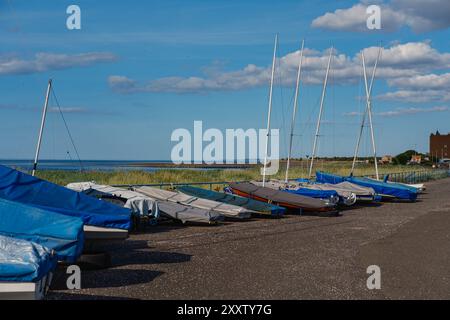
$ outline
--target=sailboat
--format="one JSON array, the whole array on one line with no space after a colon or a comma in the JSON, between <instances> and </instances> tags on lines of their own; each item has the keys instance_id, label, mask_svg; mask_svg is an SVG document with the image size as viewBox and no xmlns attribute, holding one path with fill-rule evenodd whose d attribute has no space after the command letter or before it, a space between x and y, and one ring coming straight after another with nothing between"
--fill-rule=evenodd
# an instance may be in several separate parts
<instances>
[{"instance_id":1,"label":"sailboat","mask_svg":"<svg viewBox=\"0 0 450 320\"><path fill-rule=\"evenodd\" d=\"M366 95L366 108L362 118L362 122L359 135L357 141L354 157L351 170L349 177L344 177L327 173L317 172L316 175L316 181L324 183L329 183L333 184L345 182L349 182L361 186L373 189L380 196L385 199L394 199L412 201L416 201L419 189L405 185L390 183L379 180L379 176L375 142L372 118L371 99L371 94L376 71L379 58L380 58L382 47L380 47L376 61L373 70L370 85L368 85L365 61L364 51L361 52L361 57ZM376 180L374 179L363 177L354 177L353 174L365 122L366 113L368 115L371 134L371 138L373 151Z\"/></svg>"},{"instance_id":2,"label":"sailboat","mask_svg":"<svg viewBox=\"0 0 450 320\"><path fill-rule=\"evenodd\" d=\"M52 91L52 81L51 78L48 82L36 149L34 160L32 173L31 175L0 165L0 198L23 203L36 207L42 208L65 215L80 217L84 223L84 229L86 241L84 246L97 249L105 243L124 240L128 237L128 232L131 227L131 212L129 209L120 207L106 202L95 199L55 184L35 177L46 118L50 95Z\"/></svg>"},{"instance_id":3,"label":"sailboat","mask_svg":"<svg viewBox=\"0 0 450 320\"><path fill-rule=\"evenodd\" d=\"M274 77L278 37L276 34L275 40L272 63L271 78L269 90L269 103L267 123L267 131L262 182L244 183L230 183L229 190L234 194L256 200L275 204L279 206L291 209L310 211L336 211L335 204L330 197L324 200L285 191L274 188L271 181L266 182L266 172L270 126L272 107L272 97ZM302 47L300 55L299 65L297 75L297 83L296 96L298 96L298 86L300 79L303 56L304 41L302 41ZM294 104L298 101L296 97Z\"/></svg>"},{"instance_id":4,"label":"sailboat","mask_svg":"<svg viewBox=\"0 0 450 320\"><path fill-rule=\"evenodd\" d=\"M354 204L358 198L357 198L356 194L347 188L337 188L327 185L321 185L313 184L308 181L302 181L301 183L298 181L289 181L289 173L292 150L295 123L298 104L298 97L303 57L304 41L302 41L301 51L297 74L297 80L295 92L292 118L290 132L289 148L286 168L285 181L276 180L272 180L267 183L268 187L285 191L305 196L326 200L332 203L338 204L339 203L349 206ZM319 133L322 114L327 85L333 50L331 48L329 56L322 92L319 115L313 149L313 156L310 169L311 171L313 165Z\"/></svg>"}]
</instances>

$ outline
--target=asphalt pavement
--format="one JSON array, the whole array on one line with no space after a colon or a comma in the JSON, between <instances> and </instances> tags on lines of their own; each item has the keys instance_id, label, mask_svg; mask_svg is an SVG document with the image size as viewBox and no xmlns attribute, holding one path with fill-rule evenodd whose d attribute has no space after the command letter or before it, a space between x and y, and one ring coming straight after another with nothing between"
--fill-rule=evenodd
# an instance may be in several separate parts
<instances>
[{"instance_id":1,"label":"asphalt pavement","mask_svg":"<svg viewBox=\"0 0 450 320\"><path fill-rule=\"evenodd\" d=\"M49 294L48 299L327 299L450 299L450 178L427 183L427 190L416 203L384 203L380 205L362 206L343 211L340 217L325 217L289 215L281 219L259 218L243 222L229 222L216 226L186 226L168 222L133 235L120 246L112 247L113 267L105 270L82 270L82 290L64 290L66 275L61 269ZM366 283L368 276L367 267L371 265L379 265L381 273L381 289L368 290Z\"/></svg>"}]
</instances>

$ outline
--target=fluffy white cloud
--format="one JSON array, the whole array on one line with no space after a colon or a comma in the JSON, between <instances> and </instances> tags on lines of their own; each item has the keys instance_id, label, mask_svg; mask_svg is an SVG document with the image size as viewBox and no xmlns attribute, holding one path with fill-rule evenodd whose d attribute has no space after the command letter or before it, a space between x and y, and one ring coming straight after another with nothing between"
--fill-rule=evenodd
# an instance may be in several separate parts
<instances>
[{"instance_id":1,"label":"fluffy white cloud","mask_svg":"<svg viewBox=\"0 0 450 320\"><path fill-rule=\"evenodd\" d=\"M403 26L408 26L415 32L419 33L433 30L449 28L450 24L450 1L446 0L393 0L387 3L379 3L381 10L381 31L391 32L397 30ZM365 32L370 31L365 24L369 15L365 12L369 4L365 3L359 3L349 8L343 9L338 9L333 12L328 12L312 21L312 27L340 31Z\"/></svg>"},{"instance_id":2,"label":"fluffy white cloud","mask_svg":"<svg viewBox=\"0 0 450 320\"><path fill-rule=\"evenodd\" d=\"M320 28L332 30L361 32L372 31L367 28L366 21L369 16L366 12L368 5L359 3L347 9L338 9L332 13L328 12L312 21L311 26L316 28ZM402 13L394 11L389 6L381 5L381 26L383 31L393 31L399 28L405 21L405 17Z\"/></svg>"},{"instance_id":3,"label":"fluffy white cloud","mask_svg":"<svg viewBox=\"0 0 450 320\"><path fill-rule=\"evenodd\" d=\"M105 52L89 52L91 53L71 54L37 53L33 59L23 59L16 57L0 57L0 75L17 74L26 74L71 68L74 67L82 67L92 65L96 63L113 61L117 58L114 54Z\"/></svg>"},{"instance_id":4,"label":"fluffy white cloud","mask_svg":"<svg viewBox=\"0 0 450 320\"><path fill-rule=\"evenodd\" d=\"M385 93L377 96L377 99L384 100L406 102L410 102L417 103L435 101L450 101L450 93L446 90L397 90L397 91Z\"/></svg>"},{"instance_id":5,"label":"fluffy white cloud","mask_svg":"<svg viewBox=\"0 0 450 320\"><path fill-rule=\"evenodd\" d=\"M258 66L251 64L237 71L220 72L216 67L213 72L206 71L202 76L181 77L177 76L157 79L142 83L128 77L119 75L109 76L108 81L109 85L115 92L122 93L152 92L191 93L200 93L212 91L240 90L268 85L270 78L270 66ZM450 53L442 53L431 47L430 42L413 42L404 44L395 44L388 48L384 48L377 72L377 79L387 79L389 85L395 87L400 85L406 79L414 80L424 76L424 72L429 72L435 70L441 70L450 67ZM341 84L357 83L361 78L362 71L360 54L349 56L335 49L331 69L331 78L335 84ZM303 66L302 83L307 84L321 84L324 78L329 50L319 51L305 48L305 58ZM294 86L300 51L294 51L278 59L276 80L281 82L276 85ZM378 52L378 47L363 48L370 73ZM430 87L436 82L442 81L431 77L425 80Z\"/></svg>"},{"instance_id":6,"label":"fluffy white cloud","mask_svg":"<svg viewBox=\"0 0 450 320\"><path fill-rule=\"evenodd\" d=\"M450 111L450 108L446 106L434 106L436 107L426 108L419 108L415 107L405 108L398 108L394 110L385 111L376 113L374 113L375 116L386 117L392 117L397 116L410 115L422 113L446 112ZM350 113L346 113L343 115L355 117L355 116L359 116L363 115L359 112L348 112Z\"/></svg>"},{"instance_id":7,"label":"fluffy white cloud","mask_svg":"<svg viewBox=\"0 0 450 320\"><path fill-rule=\"evenodd\" d=\"M446 73L442 74L435 74L417 75L412 77L391 79L388 82L389 86L393 86L406 89L410 89L423 91L434 90L446 90L450 89L450 73Z\"/></svg>"},{"instance_id":8,"label":"fluffy white cloud","mask_svg":"<svg viewBox=\"0 0 450 320\"><path fill-rule=\"evenodd\" d=\"M64 113L86 113L90 111L85 108L81 107L61 107L61 112ZM49 112L54 113L58 113L60 112L59 108L55 107L51 107L53 108L49 108Z\"/></svg>"}]
</instances>

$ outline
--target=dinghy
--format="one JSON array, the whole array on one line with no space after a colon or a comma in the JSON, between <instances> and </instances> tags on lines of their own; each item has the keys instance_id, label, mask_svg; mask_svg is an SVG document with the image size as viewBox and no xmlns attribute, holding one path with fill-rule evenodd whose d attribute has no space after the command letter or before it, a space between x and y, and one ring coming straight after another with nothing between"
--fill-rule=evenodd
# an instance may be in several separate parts
<instances>
[{"instance_id":1,"label":"dinghy","mask_svg":"<svg viewBox=\"0 0 450 320\"><path fill-rule=\"evenodd\" d=\"M55 257L60 261L68 263L74 263L82 253L84 243L83 222L80 218L63 215L47 210L26 205L21 203L9 201L0 198L0 235L32 241L36 243L44 246L55 252Z\"/></svg>"},{"instance_id":2,"label":"dinghy","mask_svg":"<svg viewBox=\"0 0 450 320\"><path fill-rule=\"evenodd\" d=\"M373 188L360 186L356 184L347 181L335 184L327 183L321 183L316 181L312 181L308 179L297 179L297 182L302 185L305 185L309 188L328 190L334 190L338 193L340 197L345 197L346 200L349 201L348 206L356 202L364 202L381 201L381 196L377 195Z\"/></svg>"},{"instance_id":3,"label":"dinghy","mask_svg":"<svg viewBox=\"0 0 450 320\"><path fill-rule=\"evenodd\" d=\"M284 191L303 196L324 200L334 204L338 204L340 200L338 193L334 190L322 190L318 189L316 190L299 184L294 182L285 183L285 182L278 180L269 180L264 183L266 188L270 188L276 190ZM251 183L257 186L263 186L263 183L258 181L251 181Z\"/></svg>"},{"instance_id":4,"label":"dinghy","mask_svg":"<svg viewBox=\"0 0 450 320\"><path fill-rule=\"evenodd\" d=\"M422 183L414 184L410 184L402 183L398 182L386 181L388 183L393 183L402 185L413 188L418 189L416 190L420 193L426 190L426 188L424 184Z\"/></svg>"},{"instance_id":5,"label":"dinghy","mask_svg":"<svg viewBox=\"0 0 450 320\"><path fill-rule=\"evenodd\" d=\"M160 214L171 219L179 220L183 223L189 222L213 224L222 219L222 217L219 213L209 210L200 209L163 200L156 200L150 197L134 191L105 185L99 185L92 182L70 183L67 187L76 191L82 192L88 195L103 199L107 201L116 201L117 203L129 208L136 214L143 215L151 215L154 219L158 219Z\"/></svg>"},{"instance_id":6,"label":"dinghy","mask_svg":"<svg viewBox=\"0 0 450 320\"><path fill-rule=\"evenodd\" d=\"M256 200L270 203L290 209L306 211L307 212L336 212L336 205L329 202L318 199L308 197L264 187L260 187L248 182L241 182L239 183L230 183L229 187L234 194Z\"/></svg>"},{"instance_id":7,"label":"dinghy","mask_svg":"<svg viewBox=\"0 0 450 320\"><path fill-rule=\"evenodd\" d=\"M423 192L426 189L424 184L423 183L415 184L410 184L398 182L389 181L389 174L384 177L383 182L405 186L409 188L411 188L419 193ZM376 181L380 181L372 178L371 178L367 178Z\"/></svg>"},{"instance_id":8,"label":"dinghy","mask_svg":"<svg viewBox=\"0 0 450 320\"><path fill-rule=\"evenodd\" d=\"M44 297L50 285L52 279L52 275L57 263L57 259L52 250L30 241L0 235L0 300L39 300Z\"/></svg>"},{"instance_id":9,"label":"dinghy","mask_svg":"<svg viewBox=\"0 0 450 320\"><path fill-rule=\"evenodd\" d=\"M159 200L159 204L161 212L161 214L171 219L178 220L184 224L186 223L215 224L218 222L223 220L224 216L218 212L212 210L197 208L190 206L164 200Z\"/></svg>"},{"instance_id":10,"label":"dinghy","mask_svg":"<svg viewBox=\"0 0 450 320\"><path fill-rule=\"evenodd\" d=\"M81 218L84 221L85 239L91 245L95 246L100 245L103 241L107 242L115 240L125 240L128 236L128 231L131 226L131 213L129 209L120 207L107 202L96 199L44 180L40 179L19 171L0 165L0 198L18 202L62 214Z\"/></svg>"},{"instance_id":11,"label":"dinghy","mask_svg":"<svg viewBox=\"0 0 450 320\"><path fill-rule=\"evenodd\" d=\"M134 190L155 199L168 201L191 206L197 208L216 211L221 214L227 218L238 219L245 219L250 218L252 213L256 213L258 212L237 206L191 196L180 192L171 191L154 188L152 187L143 186L134 188Z\"/></svg>"},{"instance_id":12,"label":"dinghy","mask_svg":"<svg viewBox=\"0 0 450 320\"><path fill-rule=\"evenodd\" d=\"M417 191L410 187L393 184L367 178L359 177L344 177L336 175L325 173L318 171L316 174L316 181L323 183L329 183L334 184L341 183L346 181L365 187L373 188L378 195L385 199L393 199L413 201L417 200Z\"/></svg>"},{"instance_id":13,"label":"dinghy","mask_svg":"<svg viewBox=\"0 0 450 320\"><path fill-rule=\"evenodd\" d=\"M94 182L80 182L78 183L69 183L66 187L72 190L83 193L90 196L118 204L126 208L130 209L133 215L148 217L157 220L159 215L159 210L157 201L133 191L107 185L101 185Z\"/></svg>"},{"instance_id":14,"label":"dinghy","mask_svg":"<svg viewBox=\"0 0 450 320\"><path fill-rule=\"evenodd\" d=\"M258 212L260 214L276 216L283 215L285 211L285 208L281 207L271 204L235 195L227 193L221 192L217 192L210 190L203 189L190 186L181 186L176 189L185 194L196 197L215 201L239 206L251 210Z\"/></svg>"}]
</instances>

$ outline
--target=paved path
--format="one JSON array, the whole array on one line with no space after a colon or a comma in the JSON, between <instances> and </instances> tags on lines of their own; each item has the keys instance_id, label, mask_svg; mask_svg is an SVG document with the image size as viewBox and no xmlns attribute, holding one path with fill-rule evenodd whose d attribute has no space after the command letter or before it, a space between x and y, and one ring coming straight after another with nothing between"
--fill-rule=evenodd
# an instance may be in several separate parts
<instances>
[{"instance_id":1,"label":"paved path","mask_svg":"<svg viewBox=\"0 0 450 320\"><path fill-rule=\"evenodd\" d=\"M193 226L187 227L172 224L162 225L151 229L146 233L132 235L121 248L114 248L114 268L100 271L82 271L82 290L73 292L61 290L65 275L60 273L49 299L70 298L199 299L290 299L433 298L450 298L450 179L427 183L428 189L416 203L386 203L380 206L363 207L344 211L341 217L288 216L282 219L257 219L246 222L238 222L212 227ZM366 267L373 264L381 267L382 290L367 290L366 285Z\"/></svg>"}]
</instances>

